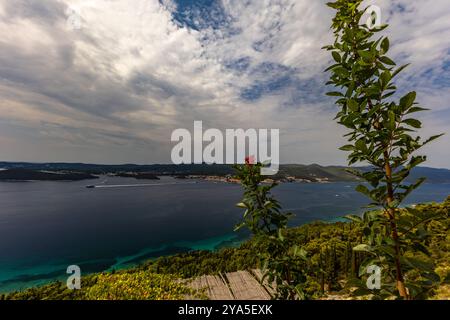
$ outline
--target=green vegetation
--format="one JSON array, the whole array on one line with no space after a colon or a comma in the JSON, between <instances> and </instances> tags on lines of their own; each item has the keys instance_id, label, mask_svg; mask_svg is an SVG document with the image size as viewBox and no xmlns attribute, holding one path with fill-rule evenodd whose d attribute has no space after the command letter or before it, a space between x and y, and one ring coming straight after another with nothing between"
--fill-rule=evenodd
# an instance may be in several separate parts
<instances>
[{"instance_id":1,"label":"green vegetation","mask_svg":"<svg viewBox=\"0 0 450 320\"><path fill-rule=\"evenodd\" d=\"M306 299L304 288L306 278L305 269L307 261L307 253L298 243L295 238L287 236L287 223L292 214L282 212L280 204L270 192L277 184L266 185L262 184L265 177L261 175L262 165L253 163L252 157L247 157L245 165L236 166L238 177L244 189L244 197L238 207L245 209L241 223L236 227L236 231L242 228L247 228L253 235L253 240L258 249L255 253L259 261L258 267L263 275L261 281L267 283L274 293L272 298L285 300Z\"/></svg>"},{"instance_id":2,"label":"green vegetation","mask_svg":"<svg viewBox=\"0 0 450 320\"><path fill-rule=\"evenodd\" d=\"M284 237L291 243L303 248L308 253L308 258L302 267L306 270L306 281L302 287L306 297L312 299L320 298L328 293L337 291L341 294L355 293L356 286L365 278L365 268L364 261L371 255L366 252L352 250L356 246L362 244L364 240L364 227L358 222L351 221L346 223L342 222L331 223L317 222L286 230ZM417 273L423 265L427 265L439 275L439 282L432 286L423 286L423 290L414 297L422 299L430 298L441 292L441 298L450 298L445 292L446 285L450 280L450 196L443 204L434 203L418 205L413 208L418 212L430 218L420 227L413 227L410 232L423 234L420 245L428 254L418 252L412 247L404 253L406 257L414 257L413 264L405 276L408 280L417 277ZM237 248L225 248L216 252L199 251L160 258L143 265L139 269L169 274L177 273L184 278L191 278L205 274L215 274L259 268L259 254L266 252L272 241L254 237ZM356 293L370 295L374 298L380 298L377 291L370 292L358 289ZM382 273L382 284L390 275ZM443 217L436 221L435 216ZM406 213L407 209L400 209Z\"/></svg>"},{"instance_id":3,"label":"green vegetation","mask_svg":"<svg viewBox=\"0 0 450 320\"><path fill-rule=\"evenodd\" d=\"M189 295L195 295L194 292L178 281L174 276L154 274L148 271L138 271L133 273L107 274L101 274L97 276L95 285L89 288L86 293L86 298L92 300L179 300L184 298Z\"/></svg>"},{"instance_id":4,"label":"green vegetation","mask_svg":"<svg viewBox=\"0 0 450 320\"><path fill-rule=\"evenodd\" d=\"M160 180L160 178L154 174L150 173L146 173L144 172L140 173L136 173L118 172L120 173L116 173L115 176L129 178L133 178L139 180Z\"/></svg>"},{"instance_id":5,"label":"green vegetation","mask_svg":"<svg viewBox=\"0 0 450 320\"><path fill-rule=\"evenodd\" d=\"M337 11L332 23L335 39L334 44L324 47L331 52L335 63L327 69L331 71L330 84L338 89L327 94L339 98L336 102L340 109L336 117L339 123L349 129L348 138L349 143L340 149L349 152L349 165L359 162L368 163L372 166L367 172L352 171L370 185L359 185L356 190L371 198L371 206L384 208L382 212L367 212L363 218L355 217L355 221L362 225L364 232L364 242L353 249L369 254L363 266L375 265L383 268L384 272L389 275L378 294L381 299L397 295L405 299L420 297L427 288L431 288L440 280L429 264L415 263L417 254L430 254L422 245L422 241L426 234L420 226L430 220L439 219L440 215L430 216L414 209L399 210L399 207L406 197L423 183L424 177L410 184L404 182L414 168L426 161L426 156L418 156L414 153L441 135L434 136L424 141L414 133L421 127L421 122L412 115L425 110L416 103L416 92L409 92L397 101L394 98L397 90L393 79L408 66L395 67L395 62L387 56L390 46L389 38L381 36L375 39L376 34L386 29L387 25L371 29L366 25L359 23L365 11L359 8L364 0L338 0L327 5ZM406 277L412 269L417 273L415 277ZM365 293L365 283L360 283L361 294Z\"/></svg>"},{"instance_id":6,"label":"green vegetation","mask_svg":"<svg viewBox=\"0 0 450 320\"><path fill-rule=\"evenodd\" d=\"M88 173L72 172L50 172L38 171L26 169L10 169L8 170L0 170L0 181L25 181L29 180L52 181L76 181L94 179L98 179L98 177Z\"/></svg>"},{"instance_id":7,"label":"green vegetation","mask_svg":"<svg viewBox=\"0 0 450 320\"><path fill-rule=\"evenodd\" d=\"M175 278L189 279L206 274L216 274L257 268L259 264L258 253L266 251L269 242L252 238L237 248L225 248L215 252L199 251L158 258L132 269L110 273L88 275L82 278L82 290L69 291L63 283L56 283L45 286L7 295L2 297L8 299L123 299L178 299L193 293ZM365 252L354 251L353 248L363 242L364 232L359 223L351 221L346 223L342 222L332 223L317 222L286 230L285 237L308 252L308 259L305 263L306 277L303 288L306 298L315 299L324 297L330 293L350 296L356 289L355 284L364 279L363 262L369 254ZM419 228L414 228L412 232L419 232L423 234L422 245L430 254L419 254L413 249L405 251L405 256L414 256L414 267L404 275L407 279L416 277L421 264L429 265L439 276L439 283L423 291L417 298L426 299L431 298L450 299L450 196L445 203L439 204L424 204L416 206L416 210L430 217L438 214L446 219L429 220ZM376 292L361 292L368 295L364 298L379 298ZM382 273L382 284L386 275Z\"/></svg>"},{"instance_id":8,"label":"green vegetation","mask_svg":"<svg viewBox=\"0 0 450 320\"><path fill-rule=\"evenodd\" d=\"M237 174L231 165L219 165L196 164L174 165L169 164L163 165L107 165L60 163L41 163L43 164L28 163L0 162L0 168L11 169L24 169L36 171L69 172L76 172L90 174L117 174L123 176L122 174L127 172L132 173L133 177L142 173L157 176L164 176L185 177L191 175L210 176L224 176ZM347 171L348 168L340 166L323 166L316 164L307 165L301 164L282 164L279 169L279 173L275 176L271 177L277 180L282 180L288 177L294 177L298 179L308 180L313 182L321 180L325 180L333 182L346 181L350 182L361 181L359 179ZM450 170L446 169L439 169L423 167L419 167L409 176L410 181L426 175L428 183L450 183ZM362 172L369 168L361 167Z\"/></svg>"},{"instance_id":9,"label":"green vegetation","mask_svg":"<svg viewBox=\"0 0 450 320\"><path fill-rule=\"evenodd\" d=\"M82 288L79 290L69 290L65 283L57 282L38 288L32 288L22 292L13 293L5 296L0 295L0 299L23 300L179 300L189 297L193 297L197 299L203 299L204 297L201 292L196 292L188 287L186 281L182 282L177 275L165 274L156 274L150 270L132 269L117 272L96 274L86 276L82 278Z\"/></svg>"}]
</instances>

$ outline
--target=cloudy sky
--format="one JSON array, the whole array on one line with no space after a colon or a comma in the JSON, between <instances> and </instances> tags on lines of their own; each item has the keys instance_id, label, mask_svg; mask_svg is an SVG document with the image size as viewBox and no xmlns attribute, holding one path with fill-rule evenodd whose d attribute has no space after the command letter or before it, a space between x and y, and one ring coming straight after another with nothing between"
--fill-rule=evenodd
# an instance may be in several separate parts
<instances>
[{"instance_id":1,"label":"cloudy sky","mask_svg":"<svg viewBox=\"0 0 450 320\"><path fill-rule=\"evenodd\" d=\"M344 130L334 123L333 118L336 111L332 100L324 96L327 75L322 72L330 62L328 54L319 49L332 41L329 28L332 12L322 0L18 0L0 0L0 161L55 161L109 163L168 163L173 145L170 141L172 131L178 128L193 130L193 120L203 120L205 128L280 128L281 163L344 164L347 156L336 148L344 143ZM402 93L408 90L417 90L420 104L433 110L422 116L425 124L424 135L445 132L449 134L426 149L429 159L428 166L450 168L450 6L448 0L377 0L370 2L382 8L382 23L390 23L391 55L398 63L413 63L397 81Z\"/></svg>"}]
</instances>

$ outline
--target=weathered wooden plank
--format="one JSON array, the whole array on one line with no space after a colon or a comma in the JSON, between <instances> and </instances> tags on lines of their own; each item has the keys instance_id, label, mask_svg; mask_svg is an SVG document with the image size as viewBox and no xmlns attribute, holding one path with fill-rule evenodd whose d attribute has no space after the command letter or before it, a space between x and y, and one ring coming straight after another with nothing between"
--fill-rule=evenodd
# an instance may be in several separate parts
<instances>
[{"instance_id":1,"label":"weathered wooden plank","mask_svg":"<svg viewBox=\"0 0 450 320\"><path fill-rule=\"evenodd\" d=\"M271 288L266 278L263 283L264 288L272 295L275 293L275 289L272 288L276 288L276 284L274 283L273 283ZM255 276L258 281L261 282L263 275L260 269L255 269L251 271Z\"/></svg>"},{"instance_id":2,"label":"weathered wooden plank","mask_svg":"<svg viewBox=\"0 0 450 320\"><path fill-rule=\"evenodd\" d=\"M252 270L252 272L244 271L240 271L217 276L205 275L194 279L189 282L189 286L194 290L203 291L209 299L214 300L270 300L270 295L267 291L271 288L266 288L261 285L257 279L259 279L263 276L259 270ZM187 297L188 300L194 297Z\"/></svg>"},{"instance_id":3,"label":"weathered wooden plank","mask_svg":"<svg viewBox=\"0 0 450 320\"><path fill-rule=\"evenodd\" d=\"M191 281L189 285L192 289L200 291L205 290L204 292L210 300L235 300L227 284L222 280L220 276L214 276L206 275L196 278Z\"/></svg>"},{"instance_id":4,"label":"weathered wooden plank","mask_svg":"<svg viewBox=\"0 0 450 320\"><path fill-rule=\"evenodd\" d=\"M207 281L210 292L209 296L211 300L233 300L234 298L228 286L227 285L220 277L216 276L207 276Z\"/></svg>"},{"instance_id":5,"label":"weathered wooden plank","mask_svg":"<svg viewBox=\"0 0 450 320\"><path fill-rule=\"evenodd\" d=\"M270 296L267 292L249 272L245 271L240 271L232 273L227 273L226 276L229 286L236 300L269 300Z\"/></svg>"}]
</instances>

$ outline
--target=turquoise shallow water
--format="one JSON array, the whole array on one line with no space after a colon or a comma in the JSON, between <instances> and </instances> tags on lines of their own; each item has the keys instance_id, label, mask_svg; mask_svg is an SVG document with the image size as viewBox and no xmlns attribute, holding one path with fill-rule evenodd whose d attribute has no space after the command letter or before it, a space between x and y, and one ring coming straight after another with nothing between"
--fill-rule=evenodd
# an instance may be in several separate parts
<instances>
[{"instance_id":1,"label":"turquoise shallow water","mask_svg":"<svg viewBox=\"0 0 450 320\"><path fill-rule=\"evenodd\" d=\"M83 274L127 267L155 257L193 250L214 250L220 247L237 245L245 235L232 233L234 225L240 220L241 210L235 207L241 196L241 189L239 185L201 181L196 182L164 178L147 186L87 189L86 184L99 183L105 180L74 182L44 182L0 183L0 292L6 292L46 283L58 279L65 279L67 266L75 264L80 266ZM361 207L368 201L354 191L354 184L344 183L320 184L305 184L294 183L279 185L274 192L286 210L296 214L291 223L292 227L316 220L336 221L345 214L362 212ZM450 192L450 184L426 184L408 200L413 203L444 200ZM107 178L106 186L140 184L131 178Z\"/></svg>"}]
</instances>

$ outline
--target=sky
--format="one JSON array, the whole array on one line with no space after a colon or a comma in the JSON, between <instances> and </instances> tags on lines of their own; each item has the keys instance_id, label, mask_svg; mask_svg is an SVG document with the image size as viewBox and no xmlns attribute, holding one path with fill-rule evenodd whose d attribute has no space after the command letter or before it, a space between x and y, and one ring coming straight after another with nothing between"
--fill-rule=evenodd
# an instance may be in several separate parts
<instances>
[{"instance_id":1,"label":"sky","mask_svg":"<svg viewBox=\"0 0 450 320\"><path fill-rule=\"evenodd\" d=\"M337 110L332 98L325 96L328 75L322 71L331 63L330 54L320 48L333 42L330 26L333 11L320 0L15 0L0 0L0 161L116 163L169 163L172 148L171 133L178 128L186 128L192 132L194 121L203 121L204 128L255 128L280 129L280 163L345 164L347 154L337 149L346 142L342 136L347 132L332 120ZM391 41L391 57L399 64L412 63L398 79L399 94L417 90L419 104L432 110L419 116L424 123L423 136L444 133L448 134L423 150L429 157L428 166L450 168L450 5L448 0L375 0L364 3L380 6L383 23L391 24L387 32Z\"/></svg>"}]
</instances>

